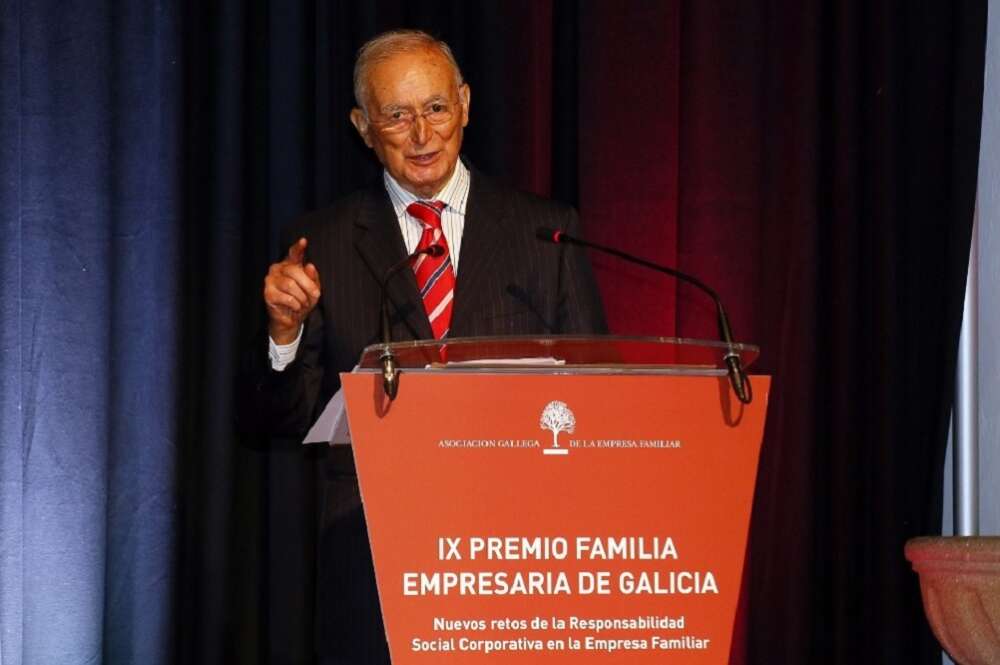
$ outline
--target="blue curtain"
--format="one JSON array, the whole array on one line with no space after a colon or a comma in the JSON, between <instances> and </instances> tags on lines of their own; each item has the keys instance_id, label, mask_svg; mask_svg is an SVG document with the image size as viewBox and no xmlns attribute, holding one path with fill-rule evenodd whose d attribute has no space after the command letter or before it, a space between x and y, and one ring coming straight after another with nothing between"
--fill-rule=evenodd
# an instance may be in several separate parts
<instances>
[{"instance_id":1,"label":"blue curtain","mask_svg":"<svg viewBox=\"0 0 1000 665\"><path fill-rule=\"evenodd\" d=\"M176 333L172 322L178 310L180 96L179 19L173 3L79 0L58 2L0 2L0 284L0 354L0 664L168 663L175 519Z\"/></svg>"}]
</instances>

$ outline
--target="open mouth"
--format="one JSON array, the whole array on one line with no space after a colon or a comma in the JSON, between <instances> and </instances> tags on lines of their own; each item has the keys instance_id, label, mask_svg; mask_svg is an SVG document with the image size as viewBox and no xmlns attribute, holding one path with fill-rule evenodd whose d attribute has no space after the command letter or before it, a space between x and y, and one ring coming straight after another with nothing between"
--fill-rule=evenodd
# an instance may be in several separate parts
<instances>
[{"instance_id":1,"label":"open mouth","mask_svg":"<svg viewBox=\"0 0 1000 665\"><path fill-rule=\"evenodd\" d=\"M407 159L412 162L419 165L426 165L432 163L436 159L439 154L440 153L436 151L434 152L420 155L410 156Z\"/></svg>"}]
</instances>

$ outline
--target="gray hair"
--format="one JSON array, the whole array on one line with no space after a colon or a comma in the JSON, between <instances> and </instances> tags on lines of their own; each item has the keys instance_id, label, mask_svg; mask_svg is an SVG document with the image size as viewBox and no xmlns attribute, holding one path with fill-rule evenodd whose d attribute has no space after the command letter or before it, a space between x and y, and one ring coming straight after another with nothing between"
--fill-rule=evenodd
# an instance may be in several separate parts
<instances>
[{"instance_id":1,"label":"gray hair","mask_svg":"<svg viewBox=\"0 0 1000 665\"><path fill-rule=\"evenodd\" d=\"M417 52L430 49L439 52L451 65L455 74L456 87L460 87L463 82L462 74L455 58L448 44L423 31L417 30L394 30L379 34L367 42L359 49L353 73L354 96L358 107L367 114L367 84L369 72L373 66L400 54Z\"/></svg>"}]
</instances>

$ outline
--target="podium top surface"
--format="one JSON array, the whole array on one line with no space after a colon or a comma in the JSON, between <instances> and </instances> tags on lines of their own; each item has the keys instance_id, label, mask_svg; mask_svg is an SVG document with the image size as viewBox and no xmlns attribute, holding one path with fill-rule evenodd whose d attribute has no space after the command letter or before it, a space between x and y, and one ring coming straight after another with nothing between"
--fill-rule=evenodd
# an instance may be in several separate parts
<instances>
[{"instance_id":1,"label":"podium top surface","mask_svg":"<svg viewBox=\"0 0 1000 665\"><path fill-rule=\"evenodd\" d=\"M589 336L506 336L490 337L451 338L444 341L428 340L371 345L364 350L356 371L382 370L381 359L388 348L393 353L398 367L410 370L545 372L561 371L584 372L638 372L681 374L726 374L725 357L731 348L723 342L661 337ZM749 367L759 354L759 348L748 344L732 344L732 351L739 354L743 367Z\"/></svg>"}]
</instances>

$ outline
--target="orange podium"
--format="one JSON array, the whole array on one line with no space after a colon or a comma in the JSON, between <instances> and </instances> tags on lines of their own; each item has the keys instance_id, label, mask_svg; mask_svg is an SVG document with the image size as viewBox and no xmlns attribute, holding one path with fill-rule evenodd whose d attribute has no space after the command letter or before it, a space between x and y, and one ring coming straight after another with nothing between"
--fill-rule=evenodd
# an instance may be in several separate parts
<instances>
[{"instance_id":1,"label":"orange podium","mask_svg":"<svg viewBox=\"0 0 1000 665\"><path fill-rule=\"evenodd\" d=\"M390 401L382 390L381 345L367 349L356 371L341 377L392 663L396 665L443 663L728 663L770 380L766 376L751 376L755 399L746 406L736 399L723 368L724 344L660 338L553 337L468 339L391 344L401 372L397 399ZM757 356L755 347L736 345L745 366Z\"/></svg>"}]
</instances>

